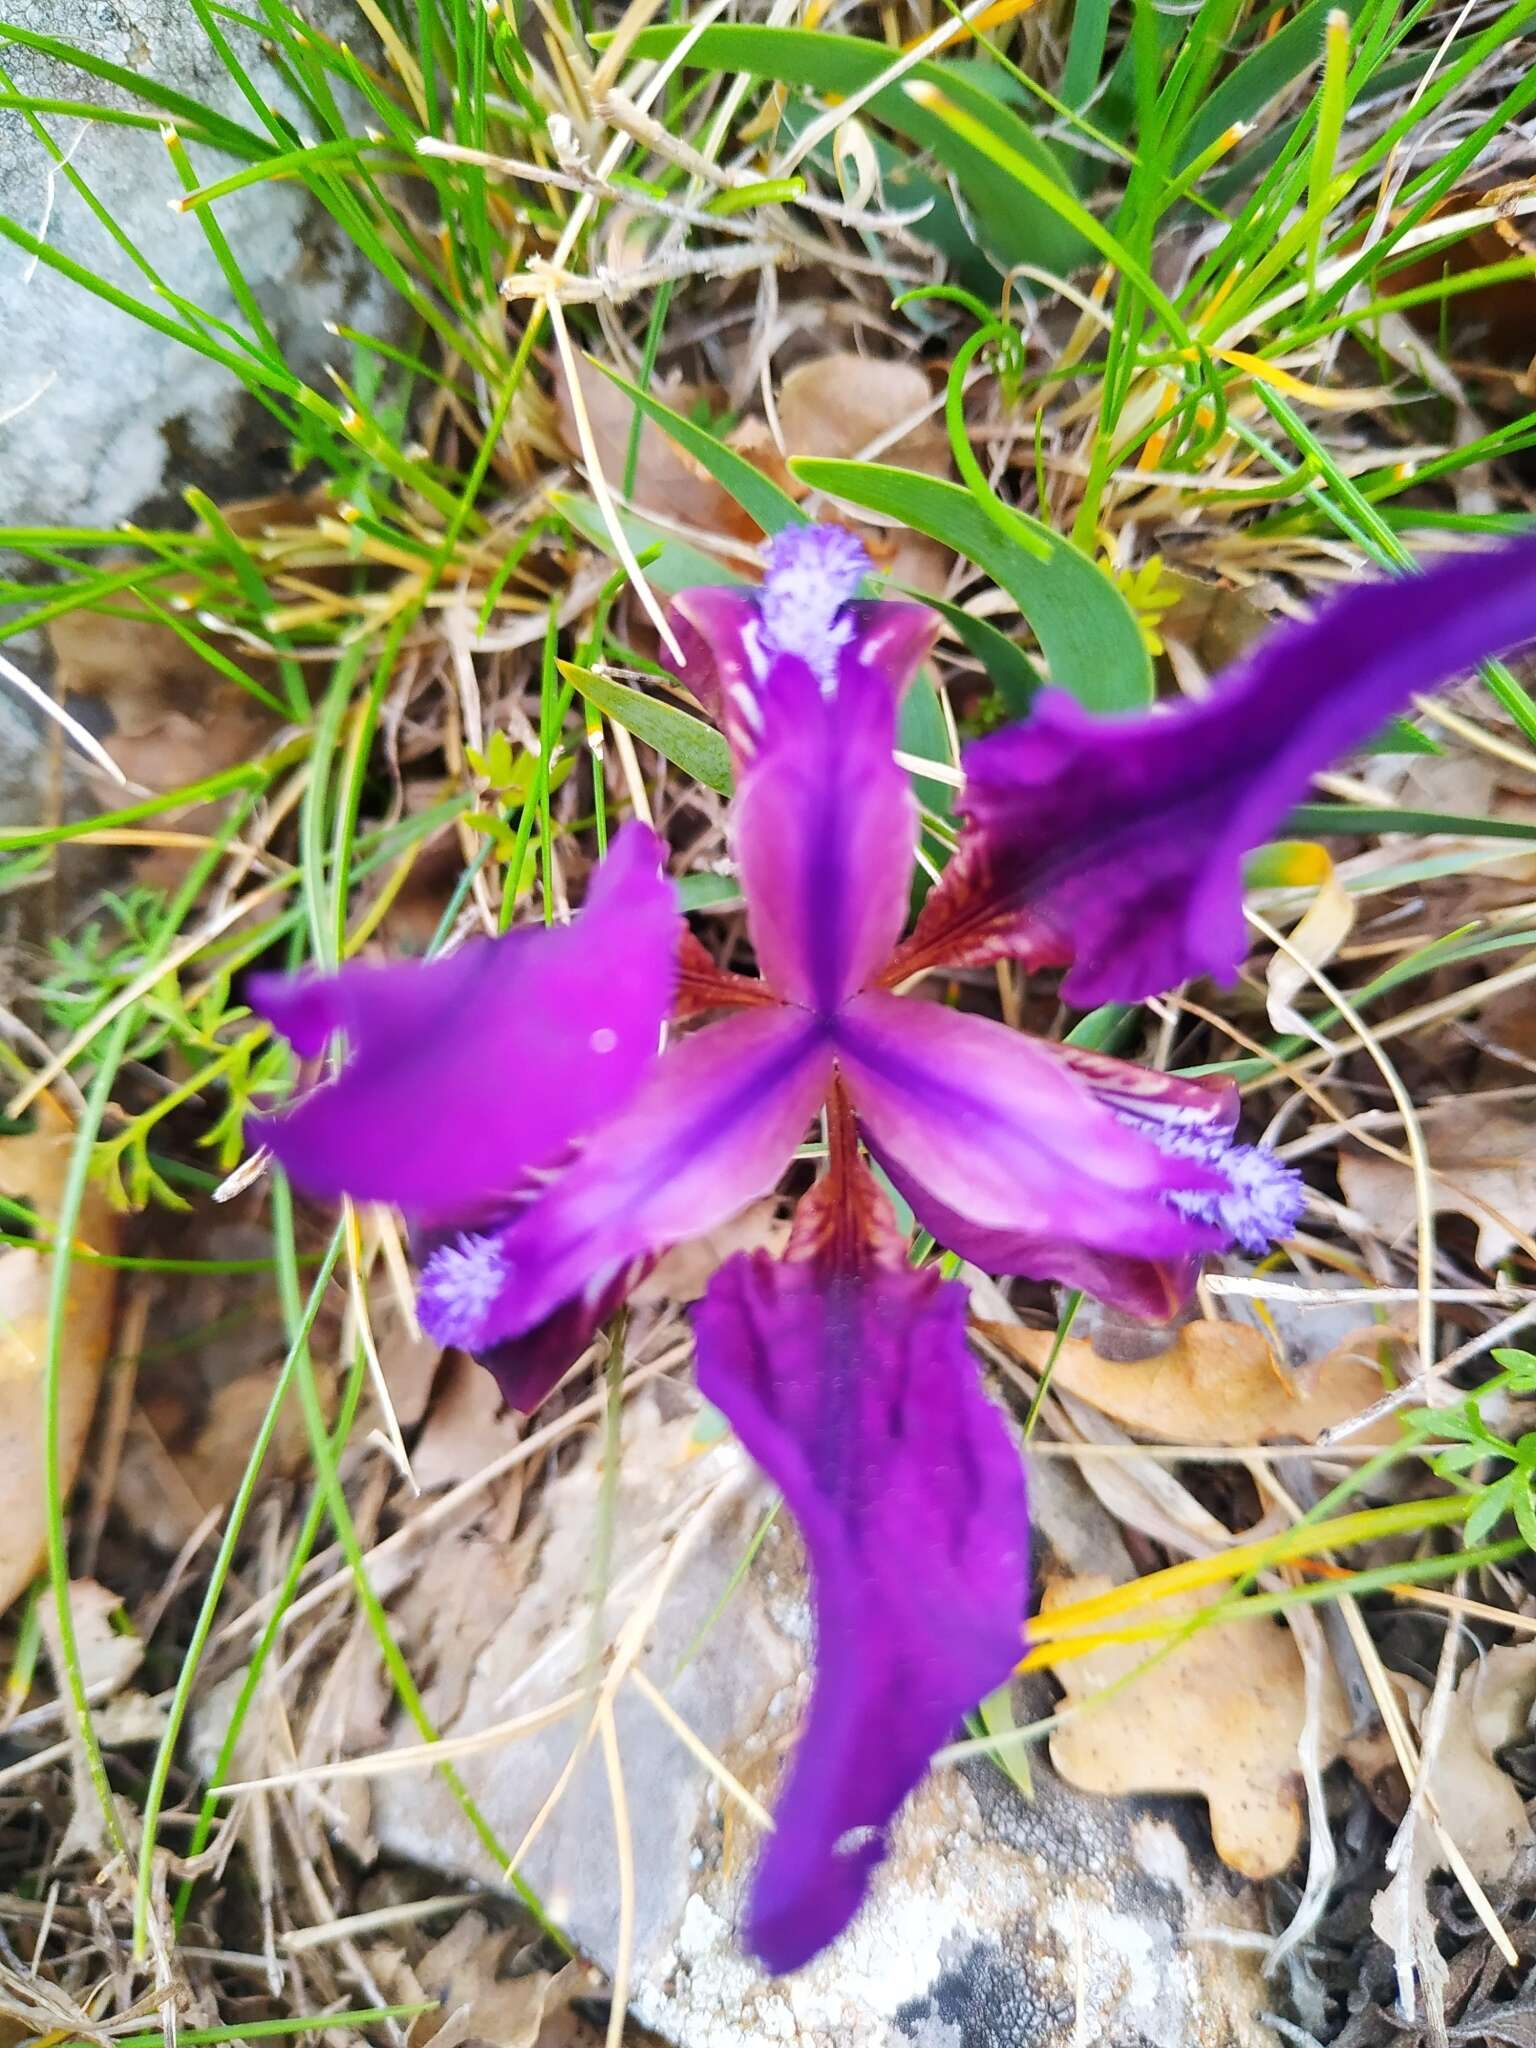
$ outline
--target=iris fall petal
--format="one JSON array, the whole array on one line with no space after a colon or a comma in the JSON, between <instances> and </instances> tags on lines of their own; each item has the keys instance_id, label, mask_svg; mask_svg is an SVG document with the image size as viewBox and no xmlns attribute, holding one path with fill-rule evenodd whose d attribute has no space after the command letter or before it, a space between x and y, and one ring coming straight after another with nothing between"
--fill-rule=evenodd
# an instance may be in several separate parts
<instances>
[{"instance_id":1,"label":"iris fall petal","mask_svg":"<svg viewBox=\"0 0 1536 2048\"><path fill-rule=\"evenodd\" d=\"M1421 575L1359 584L1323 605L1312 620L1279 628L1214 685L1210 698L1169 711L1111 720L1094 718L1063 692L1044 692L1027 722L972 744L964 756L966 783L958 804L967 822L958 852L896 964L899 972L924 964L977 964L1013 954L1035 965L1071 965L1062 993L1077 1006L1140 1000L1197 975L1231 979L1243 954L1242 855L1273 833L1317 773L1366 740L1395 712L1477 664L1536 638L1536 538L1507 546L1443 560Z\"/></svg>"},{"instance_id":2,"label":"iris fall petal","mask_svg":"<svg viewBox=\"0 0 1536 2048\"><path fill-rule=\"evenodd\" d=\"M1146 1131L1122 1120L1048 1047L993 1021L879 993L865 993L846 1006L837 1025L838 1058L861 1127L876 1155L900 1180L918 1218L939 1237L961 1217L973 1228L1005 1235L1013 1241L1145 1259L1178 1259L1228 1242L1226 1232L1175 1207L1171 1198L1182 1193L1216 1195L1225 1183L1205 1161L1169 1157Z\"/></svg>"},{"instance_id":3,"label":"iris fall petal","mask_svg":"<svg viewBox=\"0 0 1536 2048\"><path fill-rule=\"evenodd\" d=\"M579 915L569 927L514 931L498 939L473 941L442 961L350 965L334 976L253 976L248 999L305 1056L317 1055L335 1032L345 1034L350 1050L339 1076L280 1113L252 1118L252 1130L308 1194L395 1202L423 1225L460 1222L511 1193L632 1098L655 1062L676 979L680 923L673 889L661 873L659 843L646 827L631 824L618 835Z\"/></svg>"},{"instance_id":4,"label":"iris fall petal","mask_svg":"<svg viewBox=\"0 0 1536 2048\"><path fill-rule=\"evenodd\" d=\"M813 1259L782 1261L740 1254L720 1269L695 1312L700 1389L728 1415L747 1449L781 1490L804 1535L811 1568L816 1626L816 1675L809 1715L756 1874L746 1936L762 1962L775 1973L800 1967L841 1932L861 1904L896 1812L967 1709L1005 1680L1020 1654L1028 1584L1023 1466L999 1414L982 1392L965 1340L966 1294L958 1284L899 1265L839 1271Z\"/></svg>"}]
</instances>

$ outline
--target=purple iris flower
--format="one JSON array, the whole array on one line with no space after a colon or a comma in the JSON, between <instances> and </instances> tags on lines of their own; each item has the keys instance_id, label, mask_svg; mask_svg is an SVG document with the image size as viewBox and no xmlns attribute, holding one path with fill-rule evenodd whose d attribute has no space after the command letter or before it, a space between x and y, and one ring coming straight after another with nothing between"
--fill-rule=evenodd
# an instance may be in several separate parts
<instances>
[{"instance_id":1,"label":"purple iris flower","mask_svg":"<svg viewBox=\"0 0 1536 2048\"><path fill-rule=\"evenodd\" d=\"M1137 999L1198 972L1232 973L1241 955L1240 856L1283 818L1314 772L1425 688L1536 635L1536 542L1461 557L1417 579L1353 588L1310 623L1279 632L1199 705L1104 722L1049 692L1028 724L968 748L959 851L903 942L918 818L908 779L893 758L898 701L934 641L937 620L920 605L857 598L868 558L844 530L802 525L771 542L762 588L696 588L676 600L690 682L724 727L736 762L733 839L761 980L721 972L683 928L649 831L623 830L571 926L473 942L448 959L257 983L251 1000L308 1057L343 1033L351 1051L338 1077L256 1127L301 1188L398 1203L419 1233L421 1323L432 1337L480 1356L518 1407L541 1400L648 1263L677 1240L708 1232L777 1184L818 1111L825 1111L828 1166L800 1207L786 1258L741 1254L723 1264L695 1312L699 1383L783 1493L808 1546L817 1622L817 1675L808 1720L755 1881L747 1938L771 1970L797 1968L840 1932L858 1907L900 1804L965 1711L1007 1678L1020 1653L1029 1586L1022 1466L1003 1418L982 1392L966 1347L964 1287L912 1266L871 1159L940 1243L991 1271L1064 1281L1144 1317L1167 1318L1189 1294L1202 1253L1237 1245L1257 1255L1293 1227L1303 1202L1298 1178L1264 1148L1238 1142L1235 1091L1032 1038L991 1020L892 992L927 968L1003 957L1070 966L1071 1000Z\"/></svg>"}]
</instances>

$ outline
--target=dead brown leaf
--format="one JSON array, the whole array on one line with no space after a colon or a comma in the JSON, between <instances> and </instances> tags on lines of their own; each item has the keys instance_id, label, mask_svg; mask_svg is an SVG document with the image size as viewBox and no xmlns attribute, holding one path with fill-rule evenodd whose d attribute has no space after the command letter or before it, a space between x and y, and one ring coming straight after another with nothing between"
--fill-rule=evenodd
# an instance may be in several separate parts
<instances>
[{"instance_id":1,"label":"dead brown leaf","mask_svg":"<svg viewBox=\"0 0 1536 2048\"><path fill-rule=\"evenodd\" d=\"M1476 1257L1480 1266L1489 1270L1536 1231L1536 1123L1514 1110L1494 1107L1475 1115L1430 1125L1426 1132L1433 1168L1431 1191L1435 1211L1463 1213L1478 1226ZM1413 1228L1417 1214L1414 1180L1409 1166L1373 1153L1343 1156L1338 1164L1345 1200L1391 1243Z\"/></svg>"},{"instance_id":2,"label":"dead brown leaf","mask_svg":"<svg viewBox=\"0 0 1536 2048\"><path fill-rule=\"evenodd\" d=\"M46 1545L42 1434L51 1258L23 1245L0 1250L0 1499L6 1506L0 1522L0 1612L26 1587L42 1561ZM73 1258L59 1376L60 1479L65 1490L72 1484L87 1433L111 1336L115 1288L112 1268ZM46 1094L38 1100L33 1131L0 1138L0 1192L31 1205L49 1234L55 1226L74 1137L67 1119ZM76 1229L76 1248L111 1253L118 1243L118 1220L103 1196L88 1187Z\"/></svg>"},{"instance_id":3,"label":"dead brown leaf","mask_svg":"<svg viewBox=\"0 0 1536 2048\"><path fill-rule=\"evenodd\" d=\"M131 782L154 791L177 789L252 756L273 722L254 699L216 671L170 629L156 622L78 611L61 615L50 626L58 687L69 698L99 701L110 715L111 726L102 743Z\"/></svg>"},{"instance_id":4,"label":"dead brown leaf","mask_svg":"<svg viewBox=\"0 0 1536 2048\"><path fill-rule=\"evenodd\" d=\"M207 1515L233 1498L250 1457L250 1447L271 1400L281 1368L277 1362L237 1377L211 1393L206 1411L192 1424L174 1399L145 1402L130 1422L113 1502L140 1534L164 1550L177 1551ZM280 1413L264 1468L270 1474L291 1474L304 1468L309 1458L308 1433L296 1403L288 1402Z\"/></svg>"},{"instance_id":5,"label":"dead brown leaf","mask_svg":"<svg viewBox=\"0 0 1536 2048\"><path fill-rule=\"evenodd\" d=\"M1205 1627L1167 1656L1145 1677L1067 1719L1049 1738L1052 1763L1078 1789L1109 1794L1198 1792L1208 1803L1214 1846L1224 1862L1252 1880L1277 1875L1292 1863L1301 1842L1302 1805L1296 1752L1306 1719L1305 1679L1300 1656L1288 1628L1263 1620ZM1135 1672L1161 1645L1109 1645L1062 1664L1056 1674L1071 1708ZM1324 1765L1337 1754L1349 1718L1341 1690L1329 1668L1320 1741ZM1110 1590L1108 1578L1091 1576L1063 1579L1047 1590L1044 1613ZM1156 1619L1185 1620L1231 1590L1222 1585L1156 1602Z\"/></svg>"},{"instance_id":6,"label":"dead brown leaf","mask_svg":"<svg viewBox=\"0 0 1536 2048\"><path fill-rule=\"evenodd\" d=\"M434 1383L427 1420L411 1458L413 1476L423 1493L468 1479L521 1440L524 1420L507 1406L492 1375L465 1355L445 1359Z\"/></svg>"},{"instance_id":7,"label":"dead brown leaf","mask_svg":"<svg viewBox=\"0 0 1536 2048\"><path fill-rule=\"evenodd\" d=\"M1516 277L1483 284L1412 309L1408 316L1427 338L1440 342L1442 323L1447 321L1453 345L1470 344L1478 367L1492 363L1509 364L1525 374L1515 379L1511 396L1531 394L1533 291L1530 277ZM1529 197L1533 181L1525 179L1484 190L1461 186L1446 196L1427 216L1459 215L1494 207L1496 216L1399 271L1404 288L1440 282L1447 274L1458 275L1536 254L1527 219L1513 213L1513 202Z\"/></svg>"},{"instance_id":8,"label":"dead brown leaf","mask_svg":"<svg viewBox=\"0 0 1536 2048\"><path fill-rule=\"evenodd\" d=\"M850 352L835 352L797 365L783 380L777 407L787 456L853 459L875 445L879 462L946 478L952 469L948 440L942 424L930 418L897 435L897 431L928 407L933 399L926 375L915 363L869 358ZM870 526L849 518L879 567L916 590L942 591L951 560L951 552L924 536L902 529Z\"/></svg>"},{"instance_id":9,"label":"dead brown leaf","mask_svg":"<svg viewBox=\"0 0 1536 2048\"><path fill-rule=\"evenodd\" d=\"M1269 628L1270 617L1247 593L1227 583L1217 583L1165 568L1162 579L1180 592L1177 600L1157 624L1161 638L1187 649L1207 676L1235 662Z\"/></svg>"},{"instance_id":10,"label":"dead brown leaf","mask_svg":"<svg viewBox=\"0 0 1536 2048\"><path fill-rule=\"evenodd\" d=\"M1484 1651L1460 1677L1441 1738L1430 1763L1429 1787L1448 1832L1480 1881L1496 1884L1509 1876L1521 1852L1536 1840L1519 1788L1496 1760L1496 1751L1526 1735L1527 1716L1536 1697L1536 1643L1525 1643Z\"/></svg>"},{"instance_id":11,"label":"dead brown leaf","mask_svg":"<svg viewBox=\"0 0 1536 2048\"><path fill-rule=\"evenodd\" d=\"M144 1645L136 1634L115 1624L123 1605L120 1595L89 1578L70 1582L69 1600L79 1671L88 1696L93 1700L109 1698L118 1692L137 1669L144 1656ZM43 1609L43 1628L52 1649L57 1649L56 1618L51 1601Z\"/></svg>"},{"instance_id":12,"label":"dead brown leaf","mask_svg":"<svg viewBox=\"0 0 1536 2048\"><path fill-rule=\"evenodd\" d=\"M798 365L787 374L777 399L782 451L765 421L745 418L725 437L727 444L797 500L806 489L789 471L786 457L853 457L877 443L880 461L946 477L951 470L945 429L932 418L898 432L932 402L928 379L916 365L837 352ZM750 543L761 538L760 528L698 462L648 419L640 428L630 501L642 513L649 511L702 533ZM634 418L633 404L611 380L585 361L577 362L577 381L600 465L610 485L617 488L625 476ZM948 549L906 529L870 526L850 517L845 522L862 537L879 569L919 590L942 591L952 557ZM570 391L562 368L554 381L560 435L573 458L583 453ZM657 384L656 396L684 416L719 395L676 380Z\"/></svg>"},{"instance_id":13,"label":"dead brown leaf","mask_svg":"<svg viewBox=\"0 0 1536 2048\"><path fill-rule=\"evenodd\" d=\"M1139 1437L1175 1443L1230 1446L1286 1439L1313 1442L1327 1429L1361 1412L1382 1394L1381 1350L1404 1342L1402 1332L1385 1325L1367 1325L1320 1360L1290 1373L1278 1365L1262 1331L1232 1322L1193 1321L1178 1330L1169 1348L1154 1358L1127 1364L1106 1361L1086 1342L1068 1338L1058 1349L1051 1385L1079 1397ZM1053 1332L989 1323L980 1326L990 1339L1036 1371L1043 1369L1055 1343ZM1396 1426L1390 1418L1360 1436L1362 1442L1396 1441Z\"/></svg>"},{"instance_id":14,"label":"dead brown leaf","mask_svg":"<svg viewBox=\"0 0 1536 2048\"><path fill-rule=\"evenodd\" d=\"M797 365L784 378L778 398L778 414L786 448L790 454L852 459L930 407L933 394L923 370L912 362L870 358L851 352L835 352ZM951 466L948 439L942 424L930 417L881 447L875 460L937 476L948 475Z\"/></svg>"},{"instance_id":15,"label":"dead brown leaf","mask_svg":"<svg viewBox=\"0 0 1536 2048\"><path fill-rule=\"evenodd\" d=\"M778 1197L770 1196L753 1203L715 1231L684 1241L666 1253L630 1296L635 1303L662 1302L687 1303L701 1298L718 1267L738 1252L765 1249L777 1256L788 1242L791 1224L779 1214Z\"/></svg>"},{"instance_id":16,"label":"dead brown leaf","mask_svg":"<svg viewBox=\"0 0 1536 2048\"><path fill-rule=\"evenodd\" d=\"M469 1910L415 1967L414 1974L425 1996L440 2000L441 2011L421 2014L408 2034L410 2048L469 2048L469 2044L487 2043L487 2048L534 2048L541 2038L547 2010L569 1997L569 1990L558 1989L569 1976L576 1988L573 1971L504 1974L522 1940L503 1929L491 1929L482 1915Z\"/></svg>"},{"instance_id":17,"label":"dead brown leaf","mask_svg":"<svg viewBox=\"0 0 1536 2048\"><path fill-rule=\"evenodd\" d=\"M261 754L278 724L278 715L156 619L79 610L63 613L48 624L58 693L77 706L132 785L155 792L173 791ZM315 516L332 508L319 493L303 497L288 494L228 504L221 513L232 532L252 540L286 529L277 545L302 554L305 591L336 584L337 570L313 563ZM278 695L276 663L231 638L198 626L229 662L272 695ZM173 887L195 856L190 849L158 847L137 858L136 877L147 886ZM228 807L225 803L192 807L176 817L178 832L206 831ZM171 578L157 587L161 602L173 605L193 586ZM94 770L89 778L113 804L121 797L116 785ZM281 568L274 570L274 593L282 593Z\"/></svg>"},{"instance_id":18,"label":"dead brown leaf","mask_svg":"<svg viewBox=\"0 0 1536 2048\"><path fill-rule=\"evenodd\" d=\"M754 542L761 531L729 494L658 426L646 418L640 429L630 501L640 513L651 512L699 531ZM618 491L624 481L635 410L631 400L601 371L578 357L577 381L601 469L611 488ZM556 379L555 392L560 433L570 455L579 458L582 452L569 386L562 370ZM654 396L686 417L708 394L699 387L660 379Z\"/></svg>"}]
</instances>

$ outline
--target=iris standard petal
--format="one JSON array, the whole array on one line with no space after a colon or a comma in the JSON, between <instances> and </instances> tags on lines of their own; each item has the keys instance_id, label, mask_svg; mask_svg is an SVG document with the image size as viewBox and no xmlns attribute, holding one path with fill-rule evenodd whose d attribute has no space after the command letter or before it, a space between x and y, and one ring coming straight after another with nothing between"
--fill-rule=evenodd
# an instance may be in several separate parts
<instances>
[{"instance_id":1,"label":"iris standard petal","mask_svg":"<svg viewBox=\"0 0 1536 2048\"><path fill-rule=\"evenodd\" d=\"M781 997L827 1014L872 977L890 954L905 920L917 826L916 805L908 779L893 759L896 707L887 679L845 654L838 668L838 696L823 699L803 665L780 660L780 671L795 666L806 686L797 705L765 735L763 747L741 774L729 825L760 971Z\"/></svg>"},{"instance_id":2,"label":"iris standard petal","mask_svg":"<svg viewBox=\"0 0 1536 2048\"><path fill-rule=\"evenodd\" d=\"M534 1330L570 1304L593 1304L641 1260L673 1243L713 1229L775 1186L825 1094L832 1060L825 1031L801 1011L783 1007L739 1013L702 1029L667 1052L628 1108L593 1134L575 1157L498 1229L463 1234L424 1262L418 1307L422 1326L434 1339L482 1354Z\"/></svg>"},{"instance_id":3,"label":"iris standard petal","mask_svg":"<svg viewBox=\"0 0 1536 2048\"><path fill-rule=\"evenodd\" d=\"M864 985L887 957L904 923L916 830L916 808L907 777L893 759L899 699L933 640L938 622L922 606L851 601L868 561L860 544L841 528L801 526L776 537L756 605L736 591L684 592L676 607L714 652L721 711L738 767L731 832L761 971L781 997L826 1014Z\"/></svg>"},{"instance_id":4,"label":"iris standard petal","mask_svg":"<svg viewBox=\"0 0 1536 2048\"><path fill-rule=\"evenodd\" d=\"M966 1293L958 1284L901 1266L838 1271L813 1260L781 1262L740 1254L721 1268L694 1313L700 1390L728 1416L746 1448L780 1489L800 1526L809 1556L816 1621L815 1682L809 1715L757 1869L746 1931L751 1948L774 1973L799 1968L842 1931L861 1903L897 1810L967 1709L1005 1680L1021 1652L1028 1583L1023 1466L1000 1415L981 1391L965 1339Z\"/></svg>"},{"instance_id":5,"label":"iris standard petal","mask_svg":"<svg viewBox=\"0 0 1536 2048\"><path fill-rule=\"evenodd\" d=\"M499 939L473 941L443 961L348 966L335 976L252 977L248 1000L305 1056L314 1056L339 1031L350 1051L339 1076L280 1113L251 1119L252 1135L269 1145L296 1183L312 1195L394 1201L424 1225L459 1222L509 1194L631 1099L654 1064L676 981L681 922L654 833L634 823L623 829L593 880L585 907L569 927L514 931Z\"/></svg>"},{"instance_id":6,"label":"iris standard petal","mask_svg":"<svg viewBox=\"0 0 1536 2048\"><path fill-rule=\"evenodd\" d=\"M1021 1243L1038 1242L1145 1260L1177 1259L1227 1243L1229 1232L1176 1206L1182 1197L1216 1197L1226 1182L1205 1160L1170 1157L1147 1131L1117 1116L1047 1045L993 1021L920 1001L867 992L849 1003L835 1027L838 1059L859 1123L873 1150L900 1180L919 1220L939 1238L955 1218Z\"/></svg>"},{"instance_id":7,"label":"iris standard petal","mask_svg":"<svg viewBox=\"0 0 1536 2048\"><path fill-rule=\"evenodd\" d=\"M893 967L904 974L921 965L979 963L1012 954L1038 965L1073 964L1062 993L1077 1006L1140 1000L1198 974L1231 978L1242 956L1241 865L1243 854L1273 833L1316 773L1371 736L1391 715L1480 662L1536 638L1536 538L1440 561L1423 574L1356 585L1323 605L1309 622L1281 626L1214 684L1210 698L1165 712L1112 720L1095 719L1062 692L1043 693L1027 723L972 744L963 758L967 781L958 803L968 821L955 859Z\"/></svg>"}]
</instances>

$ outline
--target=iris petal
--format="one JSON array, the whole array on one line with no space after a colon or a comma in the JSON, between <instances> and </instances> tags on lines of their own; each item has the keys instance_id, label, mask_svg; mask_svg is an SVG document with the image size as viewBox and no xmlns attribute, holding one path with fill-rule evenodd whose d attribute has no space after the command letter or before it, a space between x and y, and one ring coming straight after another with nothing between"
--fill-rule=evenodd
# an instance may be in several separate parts
<instances>
[{"instance_id":1,"label":"iris petal","mask_svg":"<svg viewBox=\"0 0 1536 2048\"><path fill-rule=\"evenodd\" d=\"M840 1933L860 1906L897 1810L967 1709L1005 1680L1020 1654L1028 1584L1023 1466L999 1414L981 1391L965 1339L966 1294L959 1284L902 1266L847 1269L740 1254L721 1268L695 1312L700 1390L728 1415L747 1449L781 1490L803 1533L811 1568L816 1625L816 1671L811 1707L755 1880L746 1938L770 1971L797 1969Z\"/></svg>"},{"instance_id":2,"label":"iris petal","mask_svg":"<svg viewBox=\"0 0 1536 2048\"><path fill-rule=\"evenodd\" d=\"M923 1002L866 992L848 1005L837 1025L838 1058L861 1127L877 1156L897 1178L921 1222L946 1242L953 1241L955 1217L991 1237L989 1244L1041 1247L1041 1262L1016 1269L1071 1280L1066 1254L1180 1260L1228 1242L1221 1227L1177 1210L1167 1198L1179 1193L1219 1195L1227 1183L1206 1161L1169 1157L1148 1133L1114 1113L1052 1047L992 1021Z\"/></svg>"},{"instance_id":3,"label":"iris petal","mask_svg":"<svg viewBox=\"0 0 1536 2048\"><path fill-rule=\"evenodd\" d=\"M582 1310L577 1327L596 1325L584 1312L610 1295L616 1278L668 1245L713 1229L776 1185L825 1092L832 1059L824 1032L802 1012L781 1007L744 1012L705 1027L667 1052L630 1106L593 1135L572 1160L498 1227L461 1236L427 1259L422 1267L419 1310L423 1328L438 1341L482 1354L532 1333L558 1312Z\"/></svg>"},{"instance_id":4,"label":"iris petal","mask_svg":"<svg viewBox=\"0 0 1536 2048\"><path fill-rule=\"evenodd\" d=\"M1113 720L1095 719L1061 691L1042 694L1028 722L975 743L965 753L964 834L955 857L893 968L896 974L929 964L976 964L1011 955L1037 965L1072 965L1062 992L1076 1006L1140 1000L1197 975L1231 979L1243 954L1242 855L1274 832L1315 774L1370 737L1395 712L1480 662L1536 638L1536 539L1512 545L1444 560L1421 575L1357 585L1321 607L1312 620L1279 628L1216 683L1209 699L1166 712Z\"/></svg>"},{"instance_id":5,"label":"iris petal","mask_svg":"<svg viewBox=\"0 0 1536 2048\"><path fill-rule=\"evenodd\" d=\"M350 965L334 976L252 977L248 999L304 1056L314 1056L339 1031L348 1039L349 1055L339 1076L282 1113L252 1118L251 1130L308 1194L395 1202L421 1224L457 1223L508 1195L631 1099L654 1063L676 980L680 922L672 887L660 871L660 844L645 826L624 828L594 878L585 908L567 928L513 931L500 939L473 941L442 961Z\"/></svg>"},{"instance_id":6,"label":"iris petal","mask_svg":"<svg viewBox=\"0 0 1536 2048\"><path fill-rule=\"evenodd\" d=\"M1235 1143L1238 1095L1231 1083L1169 1075L1075 1047L1032 1041L1032 1051L1058 1063L1086 1087L1096 1103L1166 1154L1189 1156L1213 1165L1225 1185L1197 1193L1164 1192L1162 1199L1195 1223L1212 1225L1224 1243L1236 1240L1257 1251L1289 1233L1302 1202L1299 1178L1263 1148ZM987 1272L1047 1279L1078 1289L1147 1323L1165 1323L1185 1306L1199 1277L1198 1251L1153 1258L1135 1252L1095 1249L1058 1230L1037 1224L1011 1229L979 1224L937 1198L932 1190L876 1144L874 1148L891 1180L939 1244ZM1242 1202L1243 1183L1258 1183L1263 1200Z\"/></svg>"}]
</instances>

